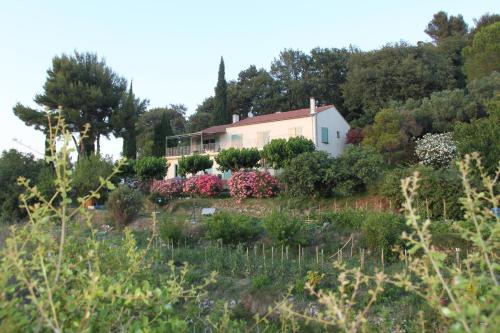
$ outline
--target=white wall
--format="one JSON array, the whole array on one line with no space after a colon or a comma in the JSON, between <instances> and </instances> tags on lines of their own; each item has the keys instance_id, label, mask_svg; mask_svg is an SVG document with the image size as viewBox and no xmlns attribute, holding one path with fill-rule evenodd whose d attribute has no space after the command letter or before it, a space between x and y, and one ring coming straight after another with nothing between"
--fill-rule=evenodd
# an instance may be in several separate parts
<instances>
[{"instance_id":1,"label":"white wall","mask_svg":"<svg viewBox=\"0 0 500 333\"><path fill-rule=\"evenodd\" d=\"M231 144L231 135L237 134L242 135L242 146L249 148L253 147L262 148L258 138L258 132L269 132L269 140L280 138L285 138L286 140L289 136L289 129L299 127L301 128L301 135L312 140L313 132L313 128L312 117L305 117L303 118L299 118L251 125L239 126L227 128L224 142L226 145Z\"/></svg>"},{"instance_id":2,"label":"white wall","mask_svg":"<svg viewBox=\"0 0 500 333\"><path fill-rule=\"evenodd\" d=\"M328 152L333 156L339 156L343 151L346 144L346 135L350 127L348 123L334 107L323 111L316 114L316 143L317 149ZM329 143L327 144L322 143L321 127L328 127ZM339 139L337 136L337 130L339 133Z\"/></svg>"}]
</instances>

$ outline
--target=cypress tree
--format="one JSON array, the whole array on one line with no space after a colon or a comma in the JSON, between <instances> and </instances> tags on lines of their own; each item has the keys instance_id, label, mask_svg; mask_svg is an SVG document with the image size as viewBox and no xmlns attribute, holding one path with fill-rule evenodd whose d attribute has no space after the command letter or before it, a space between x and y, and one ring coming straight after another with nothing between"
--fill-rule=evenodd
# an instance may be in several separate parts
<instances>
[{"instance_id":1,"label":"cypress tree","mask_svg":"<svg viewBox=\"0 0 500 333\"><path fill-rule=\"evenodd\" d=\"M153 156L160 157L165 156L166 152L166 137L172 135L173 131L170 124L170 120L168 118L167 112L163 112L161 119L154 127L153 140L153 148L152 150Z\"/></svg>"},{"instance_id":2,"label":"cypress tree","mask_svg":"<svg viewBox=\"0 0 500 333\"><path fill-rule=\"evenodd\" d=\"M215 88L214 109L214 117L213 117L215 125L226 124L230 122L230 115L228 111L227 104L227 83L225 79L225 67L223 58L221 57L218 74L218 80L217 84Z\"/></svg>"}]
</instances>

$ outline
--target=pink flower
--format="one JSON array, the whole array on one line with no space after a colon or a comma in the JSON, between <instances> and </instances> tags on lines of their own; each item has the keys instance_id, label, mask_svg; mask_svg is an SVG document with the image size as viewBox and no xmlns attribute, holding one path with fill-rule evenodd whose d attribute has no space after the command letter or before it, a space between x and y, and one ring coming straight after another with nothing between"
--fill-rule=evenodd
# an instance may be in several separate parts
<instances>
[{"instance_id":1,"label":"pink flower","mask_svg":"<svg viewBox=\"0 0 500 333\"><path fill-rule=\"evenodd\" d=\"M202 196L211 197L218 195L222 191L223 187L223 182L218 177L214 175L204 174L205 175L195 176L187 179L184 185L183 189L184 193L191 195L198 195Z\"/></svg>"},{"instance_id":2,"label":"pink flower","mask_svg":"<svg viewBox=\"0 0 500 333\"><path fill-rule=\"evenodd\" d=\"M174 178L176 179L160 180L154 180L150 187L150 192L158 195L165 198L172 198L180 196L182 193L184 183L183 179Z\"/></svg>"},{"instance_id":3,"label":"pink flower","mask_svg":"<svg viewBox=\"0 0 500 333\"><path fill-rule=\"evenodd\" d=\"M261 198L275 196L279 190L279 186L277 180L267 172L251 171L241 171L239 172L235 172L228 181L231 196L241 199L250 197Z\"/></svg>"}]
</instances>

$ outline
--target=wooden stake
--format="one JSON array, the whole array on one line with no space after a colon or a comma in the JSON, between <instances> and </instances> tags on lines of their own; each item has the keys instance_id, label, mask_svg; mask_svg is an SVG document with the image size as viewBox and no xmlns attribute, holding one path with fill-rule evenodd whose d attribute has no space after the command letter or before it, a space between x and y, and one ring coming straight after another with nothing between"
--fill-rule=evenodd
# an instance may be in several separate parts
<instances>
[{"instance_id":1,"label":"wooden stake","mask_svg":"<svg viewBox=\"0 0 500 333\"><path fill-rule=\"evenodd\" d=\"M351 234L350 243L351 241L350 252L350 257L352 260L353 252L353 234Z\"/></svg>"},{"instance_id":2,"label":"wooden stake","mask_svg":"<svg viewBox=\"0 0 500 333\"><path fill-rule=\"evenodd\" d=\"M298 248L298 257L299 271L301 268L301 248L299 243Z\"/></svg>"},{"instance_id":3,"label":"wooden stake","mask_svg":"<svg viewBox=\"0 0 500 333\"><path fill-rule=\"evenodd\" d=\"M321 265L323 271L324 269L324 251L322 247L321 252Z\"/></svg>"},{"instance_id":4,"label":"wooden stake","mask_svg":"<svg viewBox=\"0 0 500 333\"><path fill-rule=\"evenodd\" d=\"M384 257L384 251L383 248L381 254L382 270L386 269L385 268Z\"/></svg>"},{"instance_id":5,"label":"wooden stake","mask_svg":"<svg viewBox=\"0 0 500 333\"><path fill-rule=\"evenodd\" d=\"M316 264L319 265L319 249L317 245L315 249L316 251Z\"/></svg>"}]
</instances>

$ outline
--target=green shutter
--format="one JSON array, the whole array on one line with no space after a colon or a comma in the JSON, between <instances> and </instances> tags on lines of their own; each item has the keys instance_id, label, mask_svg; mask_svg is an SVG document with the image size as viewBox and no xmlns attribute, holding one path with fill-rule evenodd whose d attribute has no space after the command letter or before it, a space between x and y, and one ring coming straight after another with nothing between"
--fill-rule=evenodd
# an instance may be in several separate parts
<instances>
[{"instance_id":1,"label":"green shutter","mask_svg":"<svg viewBox=\"0 0 500 333\"><path fill-rule=\"evenodd\" d=\"M328 144L329 142L328 133L328 129L329 128L323 127L321 129L321 139L322 143Z\"/></svg>"}]
</instances>

